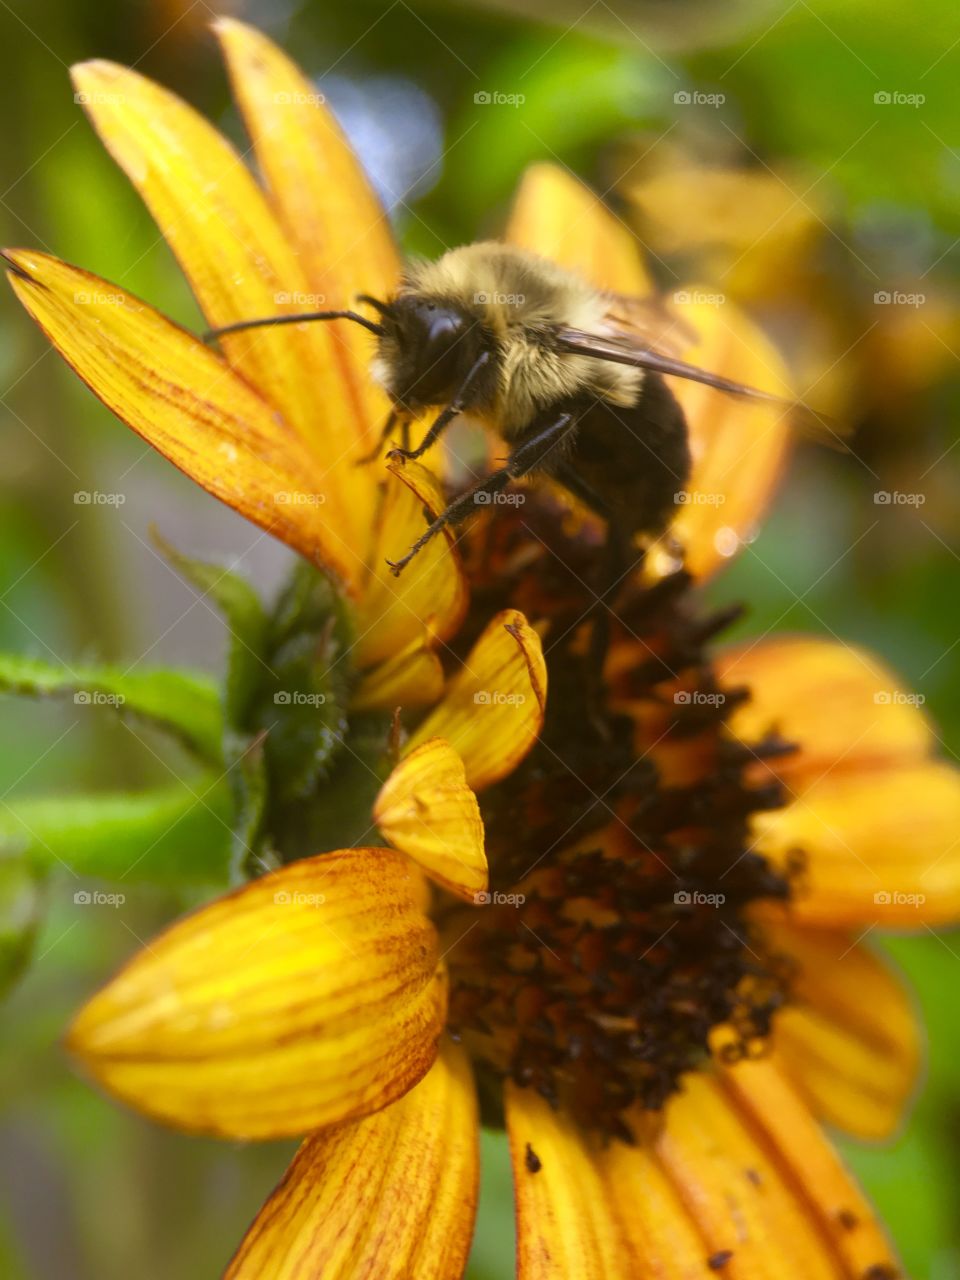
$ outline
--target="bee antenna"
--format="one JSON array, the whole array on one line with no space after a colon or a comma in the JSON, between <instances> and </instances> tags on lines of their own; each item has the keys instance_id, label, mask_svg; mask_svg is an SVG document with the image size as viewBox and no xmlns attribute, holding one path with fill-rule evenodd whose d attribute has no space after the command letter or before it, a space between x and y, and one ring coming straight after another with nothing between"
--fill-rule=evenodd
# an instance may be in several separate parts
<instances>
[{"instance_id":1,"label":"bee antenna","mask_svg":"<svg viewBox=\"0 0 960 1280\"><path fill-rule=\"evenodd\" d=\"M368 304L377 310L378 313L382 315L393 316L395 313L392 305L379 300L371 295L360 294L356 296L356 301Z\"/></svg>"},{"instance_id":2,"label":"bee antenna","mask_svg":"<svg viewBox=\"0 0 960 1280\"><path fill-rule=\"evenodd\" d=\"M343 318L359 324L379 336L385 332L382 326L351 310L334 310L287 314L235 322L224 326L211 329L203 333L203 342L209 343L225 335L254 328L314 321L322 321Z\"/></svg>"}]
</instances>

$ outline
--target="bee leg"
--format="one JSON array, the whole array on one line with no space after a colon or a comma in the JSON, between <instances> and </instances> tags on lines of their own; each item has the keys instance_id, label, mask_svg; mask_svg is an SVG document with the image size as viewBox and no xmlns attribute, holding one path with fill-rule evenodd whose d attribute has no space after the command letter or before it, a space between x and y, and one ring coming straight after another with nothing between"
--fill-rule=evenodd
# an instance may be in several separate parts
<instances>
[{"instance_id":1,"label":"bee leg","mask_svg":"<svg viewBox=\"0 0 960 1280\"><path fill-rule=\"evenodd\" d=\"M397 415L395 411L391 411L383 427L375 445L371 451L357 459L354 465L358 466L366 465L375 461L379 455L383 445L396 425ZM408 439L409 427L408 419L401 422L401 431L405 433L404 440Z\"/></svg>"},{"instance_id":2,"label":"bee leg","mask_svg":"<svg viewBox=\"0 0 960 1280\"><path fill-rule=\"evenodd\" d=\"M471 386L482 369L489 363L490 355L489 351L482 351L472 366L450 404L444 408L434 421L417 448L411 450L407 447L408 441L404 441L404 447L391 450L389 457L398 457L407 460L416 460L432 446L450 423L467 407L467 397Z\"/></svg>"},{"instance_id":3,"label":"bee leg","mask_svg":"<svg viewBox=\"0 0 960 1280\"><path fill-rule=\"evenodd\" d=\"M543 466L550 451L576 425L573 413L565 412L542 430L533 432L520 442L510 455L505 466L495 471L459 496L434 520L401 560L387 562L394 576L398 576L419 551L444 528L462 523L478 505L488 505L493 495L504 489L512 480L520 478Z\"/></svg>"}]
</instances>

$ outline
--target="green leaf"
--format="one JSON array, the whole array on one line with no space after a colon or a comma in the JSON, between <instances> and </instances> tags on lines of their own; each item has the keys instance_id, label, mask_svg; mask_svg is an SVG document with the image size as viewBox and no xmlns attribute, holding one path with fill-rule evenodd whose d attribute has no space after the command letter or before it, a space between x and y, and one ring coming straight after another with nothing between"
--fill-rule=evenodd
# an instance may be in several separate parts
<instances>
[{"instance_id":1,"label":"green leaf","mask_svg":"<svg viewBox=\"0 0 960 1280\"><path fill-rule=\"evenodd\" d=\"M273 675L265 659L267 642L268 618L258 594L246 579L218 564L193 559L180 552L154 529L151 533L153 540L163 555L196 589L209 598L224 618L230 633L230 642L224 693L224 709L228 723L237 728L244 728L254 694L264 678Z\"/></svg>"},{"instance_id":2,"label":"green leaf","mask_svg":"<svg viewBox=\"0 0 960 1280\"><path fill-rule=\"evenodd\" d=\"M0 997L5 995L26 967L33 945L42 914L42 889L41 878L35 869L18 862L0 861Z\"/></svg>"},{"instance_id":3,"label":"green leaf","mask_svg":"<svg viewBox=\"0 0 960 1280\"><path fill-rule=\"evenodd\" d=\"M218 692L215 682L204 674L166 668L126 672L118 668L81 665L69 668L34 658L0 653L0 691L31 696L72 696L75 704L82 707L104 705L144 718L175 734L192 750L208 761L219 762L222 758L222 727Z\"/></svg>"},{"instance_id":4,"label":"green leaf","mask_svg":"<svg viewBox=\"0 0 960 1280\"><path fill-rule=\"evenodd\" d=\"M181 785L138 793L109 793L74 796L37 796L0 803L0 858L18 858L37 870L63 868L77 875L167 884L226 883L230 863L233 804L229 782L222 778L196 778L190 786Z\"/></svg>"}]
</instances>

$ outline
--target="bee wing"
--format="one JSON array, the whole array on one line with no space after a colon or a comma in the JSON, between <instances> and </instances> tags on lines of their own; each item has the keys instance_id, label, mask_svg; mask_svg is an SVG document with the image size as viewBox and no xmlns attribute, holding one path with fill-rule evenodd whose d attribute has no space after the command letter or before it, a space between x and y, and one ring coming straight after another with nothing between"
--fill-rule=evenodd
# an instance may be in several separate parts
<instances>
[{"instance_id":1,"label":"bee wing","mask_svg":"<svg viewBox=\"0 0 960 1280\"><path fill-rule=\"evenodd\" d=\"M843 439L846 429L800 401L791 400L727 378L684 361L678 353L695 341L697 334L687 323L674 316L658 301L610 295L606 318L610 327L605 333L593 333L571 328L562 329L557 338L560 351L598 358L701 383L729 395L777 405L789 412L795 425L802 435L841 450L847 447Z\"/></svg>"}]
</instances>

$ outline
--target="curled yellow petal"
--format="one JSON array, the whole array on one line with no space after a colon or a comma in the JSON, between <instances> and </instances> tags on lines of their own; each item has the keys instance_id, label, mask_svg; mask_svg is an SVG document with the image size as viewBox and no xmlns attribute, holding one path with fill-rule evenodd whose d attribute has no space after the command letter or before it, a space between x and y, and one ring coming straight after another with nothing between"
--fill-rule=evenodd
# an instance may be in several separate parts
<instances>
[{"instance_id":1,"label":"curled yellow petal","mask_svg":"<svg viewBox=\"0 0 960 1280\"><path fill-rule=\"evenodd\" d=\"M417 861L430 877L460 897L470 900L487 889L488 877L484 845L484 830L477 799L467 783L463 762L447 741L438 738L425 742L401 760L383 786L374 805L374 817L382 834L392 845Z\"/></svg>"},{"instance_id":2,"label":"curled yellow petal","mask_svg":"<svg viewBox=\"0 0 960 1280\"><path fill-rule=\"evenodd\" d=\"M513 1170L517 1225L517 1280L628 1280L643 1273L626 1239L595 1163L599 1145L578 1130L569 1118L551 1108L532 1088L520 1088L508 1082L505 1089L506 1114Z\"/></svg>"},{"instance_id":3,"label":"curled yellow petal","mask_svg":"<svg viewBox=\"0 0 960 1280\"><path fill-rule=\"evenodd\" d=\"M315 307L352 307L359 293L386 299L396 287L401 267L387 216L322 96L290 59L260 32L234 19L220 18L213 24L223 47L236 96L253 143L258 166L267 183L272 202L289 242L295 247L313 293L325 299ZM369 339L359 327L344 324L338 332L340 352L344 350L353 358L345 361L344 376L352 379L352 393L363 405L361 416L377 428L388 412L385 395L368 376L357 377L369 356Z\"/></svg>"},{"instance_id":4,"label":"curled yellow petal","mask_svg":"<svg viewBox=\"0 0 960 1280\"><path fill-rule=\"evenodd\" d=\"M955 921L960 911L960 773L945 764L932 763L849 774L829 773L783 809L757 815L754 820L758 850L780 865L801 855L802 870L786 911L794 922L822 927L872 924L910 927ZM781 907L769 907L770 915L779 916Z\"/></svg>"},{"instance_id":5,"label":"curled yellow petal","mask_svg":"<svg viewBox=\"0 0 960 1280\"><path fill-rule=\"evenodd\" d=\"M652 291L651 280L645 266L639 241L627 225L618 219L597 195L560 166L539 162L526 169L516 195L505 235L507 241L551 259L601 289L629 295L646 295Z\"/></svg>"},{"instance_id":6,"label":"curled yellow petal","mask_svg":"<svg viewBox=\"0 0 960 1280\"><path fill-rule=\"evenodd\" d=\"M210 327L288 312L321 309L325 303L310 304L311 288L296 255L249 171L229 143L205 120L177 96L131 70L102 60L76 66L73 79L92 121L108 150L140 193L189 280ZM225 337L220 341L230 363L274 404L304 440L322 444L322 466L314 468L327 499L329 518L335 519L347 545L356 545L370 519L374 494L368 476L348 464L362 446L366 426L351 388L363 371L361 366L345 378L343 337L336 330L347 322L258 329Z\"/></svg>"},{"instance_id":7,"label":"curled yellow petal","mask_svg":"<svg viewBox=\"0 0 960 1280\"><path fill-rule=\"evenodd\" d=\"M427 635L413 639L405 648L364 674L351 697L351 710L358 711L382 709L392 710L398 707L417 707L431 704L437 701L443 693L444 678L442 665Z\"/></svg>"},{"instance_id":8,"label":"curled yellow petal","mask_svg":"<svg viewBox=\"0 0 960 1280\"><path fill-rule=\"evenodd\" d=\"M113 412L203 488L322 567L348 580L352 565L341 539L332 532L329 513L314 485L315 463L300 441L269 405L216 354L145 304L100 278L35 251L15 250L5 255L16 270L7 274L18 297L66 361Z\"/></svg>"},{"instance_id":9,"label":"curled yellow petal","mask_svg":"<svg viewBox=\"0 0 960 1280\"><path fill-rule=\"evenodd\" d=\"M475 1093L469 1066L463 1051L447 1043L428 1074L401 1099L372 1116L312 1136L302 1146L287 1173L254 1222L226 1272L226 1280L288 1280L310 1276L335 1280L454 1280L463 1274L472 1235L479 1175L478 1126Z\"/></svg>"},{"instance_id":10,"label":"curled yellow petal","mask_svg":"<svg viewBox=\"0 0 960 1280\"><path fill-rule=\"evenodd\" d=\"M670 378L669 387L683 408L688 426L693 465L689 483L678 491L677 512L666 540L654 546L648 559L649 569L657 575L676 569L675 543L682 547L686 568L697 578L706 577L751 538L783 468L791 433L789 413L780 406L742 400L689 380ZM781 396L789 396L789 385L783 361L770 341L732 302L714 305L715 292L703 287L692 286L676 291L668 307L681 324L698 333L698 341L682 353L686 361L723 376Z\"/></svg>"},{"instance_id":11,"label":"curled yellow petal","mask_svg":"<svg viewBox=\"0 0 960 1280\"><path fill-rule=\"evenodd\" d=\"M130 961L81 1011L69 1030L68 1046L106 1090L155 1118L191 1131L246 1138L287 1136L369 1114L397 1099L422 1077L433 1062L445 1012L445 994L439 973L437 936L418 906L419 876L403 856L387 849L354 849L322 855L292 864L216 901L173 925Z\"/></svg>"},{"instance_id":12,"label":"curled yellow petal","mask_svg":"<svg viewBox=\"0 0 960 1280\"><path fill-rule=\"evenodd\" d=\"M770 762L768 767L797 790L827 770L847 772L921 760L932 747L933 735L916 697L903 690L897 677L878 659L865 650L816 637L784 636L732 648L716 656L717 679L728 688L747 687L751 698L734 709L727 723L734 733L745 742L755 743L771 732L797 746L797 752Z\"/></svg>"},{"instance_id":13,"label":"curled yellow petal","mask_svg":"<svg viewBox=\"0 0 960 1280\"><path fill-rule=\"evenodd\" d=\"M922 1055L918 1017L901 978L879 957L844 931L777 928L769 929L773 948L789 957L796 967L791 982L791 1004L777 1015L775 1040L780 1062L817 1115L858 1138L873 1140L888 1138L899 1125L918 1079Z\"/></svg>"},{"instance_id":14,"label":"curled yellow petal","mask_svg":"<svg viewBox=\"0 0 960 1280\"><path fill-rule=\"evenodd\" d=\"M370 544L361 598L357 606L357 638L353 653L354 662L362 669L391 657L414 640L427 634L442 641L455 631L467 607L467 593L453 529L448 529L428 543L397 578L385 562L399 558L424 531L428 520L443 511L447 504L435 475L415 462L408 462L383 474L381 463L368 464L364 469L379 475L383 491Z\"/></svg>"},{"instance_id":15,"label":"curled yellow petal","mask_svg":"<svg viewBox=\"0 0 960 1280\"><path fill-rule=\"evenodd\" d=\"M547 673L539 636L518 610L505 610L492 619L469 653L460 672L451 681L442 700L412 736L407 747L410 751L433 738L445 738L464 762L468 784L477 791L509 773L533 746L542 726L546 699Z\"/></svg>"}]
</instances>

